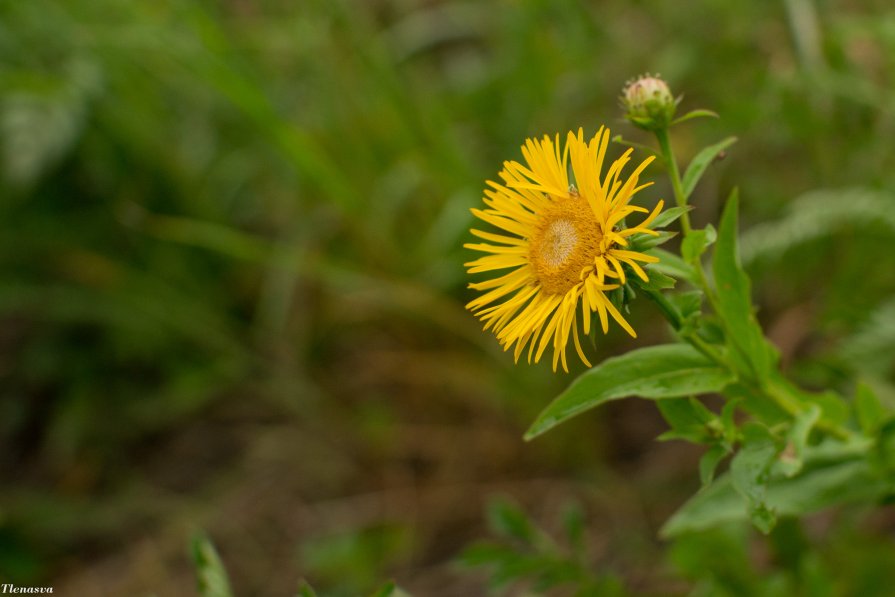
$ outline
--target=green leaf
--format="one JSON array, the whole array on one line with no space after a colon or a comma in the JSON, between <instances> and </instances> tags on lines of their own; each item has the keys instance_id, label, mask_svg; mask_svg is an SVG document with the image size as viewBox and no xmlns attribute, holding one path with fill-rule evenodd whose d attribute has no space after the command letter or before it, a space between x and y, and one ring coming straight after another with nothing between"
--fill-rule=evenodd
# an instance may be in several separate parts
<instances>
[{"instance_id":1,"label":"green leaf","mask_svg":"<svg viewBox=\"0 0 895 597\"><path fill-rule=\"evenodd\" d=\"M669 293L667 296L670 302L677 307L683 319L686 320L701 313L703 294L701 290L694 290L678 293Z\"/></svg>"},{"instance_id":2,"label":"green leaf","mask_svg":"<svg viewBox=\"0 0 895 597\"><path fill-rule=\"evenodd\" d=\"M893 470L895 461L895 421L889 420L880 427L877 432L877 437L875 438L876 450L876 459L889 471Z\"/></svg>"},{"instance_id":3,"label":"green leaf","mask_svg":"<svg viewBox=\"0 0 895 597\"><path fill-rule=\"evenodd\" d=\"M677 399L666 399L657 402L657 406L671 429L659 436L659 440L681 439L696 443L709 443L712 439L712 435L707 425L717 417L700 402L693 398L681 398Z\"/></svg>"},{"instance_id":4,"label":"green leaf","mask_svg":"<svg viewBox=\"0 0 895 597\"><path fill-rule=\"evenodd\" d=\"M683 176L682 183L683 192L685 197L689 197L707 168L716 157L723 151L737 141L737 137L728 137L720 142L705 148L698 153L689 164Z\"/></svg>"},{"instance_id":5,"label":"green leaf","mask_svg":"<svg viewBox=\"0 0 895 597\"><path fill-rule=\"evenodd\" d=\"M397 597L404 592L397 588L395 581L390 581L381 587L373 593L370 597Z\"/></svg>"},{"instance_id":6,"label":"green leaf","mask_svg":"<svg viewBox=\"0 0 895 597\"><path fill-rule=\"evenodd\" d=\"M580 555L585 553L586 514L578 503L572 502L565 507L562 514L563 527L567 538L575 554Z\"/></svg>"},{"instance_id":7,"label":"green leaf","mask_svg":"<svg viewBox=\"0 0 895 597\"><path fill-rule=\"evenodd\" d=\"M679 234L673 231L661 231L656 235L651 235L643 233L634 235L631 240L630 246L632 251L644 252L652 248L664 244Z\"/></svg>"},{"instance_id":8,"label":"green leaf","mask_svg":"<svg viewBox=\"0 0 895 597\"><path fill-rule=\"evenodd\" d=\"M837 504L867 502L876 500L888 491L887 484L874 475L870 465L863 459L835 463L811 469L806 468L797 477L772 481L769 485L766 498L767 508L780 516L802 516ZM704 490L696 494L667 521L660 532L665 537L673 537L684 533L703 530L728 522L748 520L749 514L747 501L733 486L731 474L725 474Z\"/></svg>"},{"instance_id":9,"label":"green leaf","mask_svg":"<svg viewBox=\"0 0 895 597\"><path fill-rule=\"evenodd\" d=\"M531 543L535 537L535 530L525 513L513 503L503 498L496 498L488 504L487 515L489 526L496 534L521 541L525 543Z\"/></svg>"},{"instance_id":10,"label":"green leaf","mask_svg":"<svg viewBox=\"0 0 895 597\"><path fill-rule=\"evenodd\" d=\"M198 592L203 597L233 597L226 571L218 554L210 540L203 534L198 534L193 537L191 544L191 551L197 575Z\"/></svg>"},{"instance_id":11,"label":"green leaf","mask_svg":"<svg viewBox=\"0 0 895 597\"><path fill-rule=\"evenodd\" d=\"M693 119L704 117L719 118L718 114L710 110L704 109L695 109L680 117L672 121L669 125L673 126Z\"/></svg>"},{"instance_id":12,"label":"green leaf","mask_svg":"<svg viewBox=\"0 0 895 597\"><path fill-rule=\"evenodd\" d=\"M837 352L849 365L860 372L864 376L886 378L891 370L892 364L891 356L895 345L895 297L875 307L853 335L845 339ZM895 202L890 197L887 210L891 211L891 205Z\"/></svg>"},{"instance_id":13,"label":"green leaf","mask_svg":"<svg viewBox=\"0 0 895 597\"><path fill-rule=\"evenodd\" d=\"M870 436L875 435L887 418L887 414L885 409L872 389L865 383L859 382L856 389L855 398L855 409L858 421L864 433Z\"/></svg>"},{"instance_id":14,"label":"green leaf","mask_svg":"<svg viewBox=\"0 0 895 597\"><path fill-rule=\"evenodd\" d=\"M759 379L767 377L776 361L776 351L767 342L752 310L749 278L741 268L737 251L737 226L738 194L736 188L732 192L722 215L717 244L714 252L713 271L718 294L718 316L723 320L728 342L741 367L751 371Z\"/></svg>"},{"instance_id":15,"label":"green leaf","mask_svg":"<svg viewBox=\"0 0 895 597\"><path fill-rule=\"evenodd\" d=\"M317 597L317 594L311 585L302 579L299 584L298 592L296 597Z\"/></svg>"},{"instance_id":16,"label":"green leaf","mask_svg":"<svg viewBox=\"0 0 895 597\"><path fill-rule=\"evenodd\" d=\"M797 415L787 436L786 445L778 460L778 468L785 476L790 477L794 476L802 469L808 438L811 430L821 417L821 408L815 404L811 404L807 410L801 412Z\"/></svg>"},{"instance_id":17,"label":"green leaf","mask_svg":"<svg viewBox=\"0 0 895 597\"><path fill-rule=\"evenodd\" d=\"M696 275L692 266L673 253L657 248L652 248L645 253L660 259L658 263L648 264L651 270L660 272L678 280L685 280L695 283Z\"/></svg>"},{"instance_id":18,"label":"green leaf","mask_svg":"<svg viewBox=\"0 0 895 597\"><path fill-rule=\"evenodd\" d=\"M770 532L776 521L776 517L768 507L766 501L770 469L778 452L777 447L767 431L757 425L752 425L744 429L746 435L742 447L732 460L730 468L732 482L735 489L747 500L753 524L764 533Z\"/></svg>"},{"instance_id":19,"label":"green leaf","mask_svg":"<svg viewBox=\"0 0 895 597\"><path fill-rule=\"evenodd\" d=\"M703 490L694 495L665 522L660 531L661 536L665 538L672 538L685 533L701 531L729 522L746 520L747 514L746 501L733 487L731 480L731 475L727 472Z\"/></svg>"},{"instance_id":20,"label":"green leaf","mask_svg":"<svg viewBox=\"0 0 895 597\"><path fill-rule=\"evenodd\" d=\"M637 349L621 356L608 359L580 376L542 412L525 435L525 440L530 440L569 418L609 401L631 396L653 399L670 398L716 392L733 380L731 374L688 345L680 344L670 344Z\"/></svg>"},{"instance_id":21,"label":"green leaf","mask_svg":"<svg viewBox=\"0 0 895 597\"><path fill-rule=\"evenodd\" d=\"M700 459L699 465L700 479L703 488L707 487L712 482L717 467L723 458L729 454L731 451L721 444L716 444L707 450Z\"/></svg>"},{"instance_id":22,"label":"green leaf","mask_svg":"<svg viewBox=\"0 0 895 597\"><path fill-rule=\"evenodd\" d=\"M471 566L479 566L500 563L508 559L516 556L516 551L510 546L499 544L489 541L479 541L465 548L460 557L460 561L465 564Z\"/></svg>"},{"instance_id":23,"label":"green leaf","mask_svg":"<svg viewBox=\"0 0 895 597\"><path fill-rule=\"evenodd\" d=\"M859 187L853 188L819 189L807 193L788 202L785 215L780 219L763 223L751 228L742 235L741 254L744 263L751 263L758 260L780 258L791 248L830 237L844 230L858 230L871 226L887 234L895 233L895 211L892 206L895 195L890 191Z\"/></svg>"},{"instance_id":24,"label":"green leaf","mask_svg":"<svg viewBox=\"0 0 895 597\"><path fill-rule=\"evenodd\" d=\"M742 400L737 398L728 399L721 411L720 420L723 432L724 440L732 445L739 439L739 430L734 419L737 407L742 403Z\"/></svg>"},{"instance_id":25,"label":"green leaf","mask_svg":"<svg viewBox=\"0 0 895 597\"><path fill-rule=\"evenodd\" d=\"M645 282L639 278L635 277L631 278L634 283L641 288L649 290L661 290L674 288L676 281L675 279L667 275L648 266L647 269L647 273L649 280Z\"/></svg>"},{"instance_id":26,"label":"green leaf","mask_svg":"<svg viewBox=\"0 0 895 597\"><path fill-rule=\"evenodd\" d=\"M693 206L676 206L664 210L656 217L650 225L650 229L658 229L666 227L681 217L685 213L692 210Z\"/></svg>"},{"instance_id":27,"label":"green leaf","mask_svg":"<svg viewBox=\"0 0 895 597\"><path fill-rule=\"evenodd\" d=\"M716 241L717 234L713 226L710 224L704 229L693 229L683 240L681 244L681 254L684 260L688 263L695 264L708 247Z\"/></svg>"},{"instance_id":28,"label":"green leaf","mask_svg":"<svg viewBox=\"0 0 895 597\"><path fill-rule=\"evenodd\" d=\"M787 379L778 371L774 371L767 379L767 386L777 393L785 393L789 399L799 402L804 407L819 406L821 414L821 419L825 422L836 426L845 424L848 420L850 413L845 399L835 392L828 390L821 392L810 392L802 389Z\"/></svg>"}]
</instances>

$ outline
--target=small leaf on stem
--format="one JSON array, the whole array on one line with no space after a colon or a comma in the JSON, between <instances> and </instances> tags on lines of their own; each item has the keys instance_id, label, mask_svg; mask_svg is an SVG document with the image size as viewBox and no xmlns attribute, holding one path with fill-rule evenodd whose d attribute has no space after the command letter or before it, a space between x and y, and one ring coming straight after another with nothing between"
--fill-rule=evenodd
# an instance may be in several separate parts
<instances>
[{"instance_id":1,"label":"small leaf on stem","mask_svg":"<svg viewBox=\"0 0 895 597\"><path fill-rule=\"evenodd\" d=\"M698 153L689 164L683 176L682 183L682 189L685 197L689 198L705 171L712 162L723 151L737 141L737 137L728 137L720 142L705 148Z\"/></svg>"}]
</instances>

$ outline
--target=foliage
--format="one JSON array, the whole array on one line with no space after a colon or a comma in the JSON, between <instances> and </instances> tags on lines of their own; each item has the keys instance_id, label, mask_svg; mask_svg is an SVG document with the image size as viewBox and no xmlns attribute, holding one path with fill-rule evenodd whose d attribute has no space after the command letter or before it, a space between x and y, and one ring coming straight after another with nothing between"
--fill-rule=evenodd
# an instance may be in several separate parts
<instances>
[{"instance_id":1,"label":"foliage","mask_svg":"<svg viewBox=\"0 0 895 597\"><path fill-rule=\"evenodd\" d=\"M628 289L667 298L656 312L671 317L669 338L657 326L643 300L630 310L648 332L633 354L654 343L705 355L698 368L715 372L714 381L691 390L710 394L649 397L669 423L665 438L697 443L706 450L692 486L705 485L681 511L695 520L753 519L763 526L845 501L866 506L888 498L892 461L894 253L892 254L895 14L884 2L759 4L702 0L682 11L674 2L0 2L0 440L8 449L0 463L0 574L17 582L45 583L137 543L145 531L216 509L219 489L244 474L232 452L292 454L318 500L378 488L380 483L428 484L437 493L444 479L407 481L405 459L394 456L421 419L457 422L459 444L475 432L470 421L498 421L516 434L559 384L580 388L602 377L599 368L576 384L535 368L512 369L458 306L466 299L460 249L481 181L524 135L571 128L611 117L620 86L633 73L658 69L691 105L711 105L722 119L679 119L672 130L687 204L667 211L692 218L691 232L650 248L662 261L650 271L660 286ZM588 477L613 451L605 445L622 434L617 401L644 389L594 386L604 410L565 424L530 447L539 457L519 474ZM268 419L350 439L350 450L362 455L351 480L338 480L336 458L321 458L320 474L297 452L268 447ZM886 544L845 531L830 532L833 576L867 570L868 583L853 594L887 586ZM219 428L182 450L201 452L208 475L182 454L160 450L174 438L189 437L220 408L262 414L247 444L231 450ZM385 578L361 530L324 535L321 566ZM780 349L780 371L755 379L778 358L759 348L757 322ZM740 213L725 211L726 230L713 217L734 184L740 189ZM597 349L610 365L633 346L610 336ZM697 587L715 587L723 571L688 576ZM233 587L267 574L233 569ZM734 455L756 441L733 482ZM702 368L710 358L691 343L705 343L724 362ZM719 295L717 270L741 291ZM417 556L420 567L445 556L438 548ZM428 521L413 520L420 533L436 533ZM654 194L669 198L672 187L659 181ZM709 264L705 292L696 262ZM743 227L737 252L730 228ZM738 251L749 286L734 262Z\"/></svg>"},{"instance_id":2,"label":"foliage","mask_svg":"<svg viewBox=\"0 0 895 597\"><path fill-rule=\"evenodd\" d=\"M786 381L778 370L779 353L764 336L752 305L750 280L740 264L738 241L738 192L734 190L726 202L717 233L709 226L702 230L691 228L687 211L681 212L681 258L695 273L686 280L706 298L717 326L716 337L707 337L698 304L684 315L656 289L647 292L677 332L682 344L636 350L603 362L581 376L541 414L526 437L531 438L570 417L615 398L634 395L649 399L680 398L718 392L727 399L724 416L716 416L693 397L660 409L672 427L671 437L711 445L699 468L704 488L670 520L663 530L668 537L746 517L763 533L770 533L781 515L798 517L831 505L853 501L874 503L893 491L892 472L885 460L877 459L875 446L885 446L886 438L879 433L889 415L868 386L861 386L860 397L851 403L834 392L810 395ZM666 127L658 127L654 132L670 172L678 208L683 209L711 158L733 142L731 138L697 153L681 181ZM714 471L721 458L735 450L728 473L713 481ZM711 283L703 270L702 255L717 238L712 253ZM685 353L699 364L686 366L679 359ZM751 418L739 423L734 414L739 409ZM854 430L848 420L861 420L861 430Z\"/></svg>"},{"instance_id":3,"label":"foliage","mask_svg":"<svg viewBox=\"0 0 895 597\"><path fill-rule=\"evenodd\" d=\"M201 597L232 597L233 593L230 588L226 570L212 542L205 535L195 535L192 541L191 550L198 581L198 590ZM370 594L370 597L407 597L406 593L399 588L394 582L387 582ZM303 580L299 584L296 597L316 597L317 593L310 584Z\"/></svg>"},{"instance_id":4,"label":"foliage","mask_svg":"<svg viewBox=\"0 0 895 597\"><path fill-rule=\"evenodd\" d=\"M498 537L499 541L482 541L467 548L461 556L461 562L467 566L490 568L490 586L492 591L503 594L526 587L535 594L544 594L553 589L570 585L574 595L578 597L615 596L624 594L621 582L615 574L594 572L593 563L588 561L588 548L584 541L584 519L581 511L575 506L569 507L564 516L564 538L562 542L554 540L547 532L533 525L527 515L513 503L504 499L495 499L489 504L488 519L491 530Z\"/></svg>"},{"instance_id":5,"label":"foliage","mask_svg":"<svg viewBox=\"0 0 895 597\"><path fill-rule=\"evenodd\" d=\"M232 593L225 568L216 550L210 540L206 536L196 535L193 539L191 547L193 561L196 569L199 594L203 597L232 597Z\"/></svg>"},{"instance_id":6,"label":"foliage","mask_svg":"<svg viewBox=\"0 0 895 597\"><path fill-rule=\"evenodd\" d=\"M879 504L895 492L887 426L891 413L868 385L860 385L853 401L834 391L808 393L786 380L779 369L779 353L767 339L757 319L751 296L751 282L740 263L738 214L740 198L735 188L724 206L717 232L711 225L694 230L687 210L680 213L681 232L680 259L673 257L665 274L683 273L695 296L703 296L710 311L702 311L702 301L690 302L684 312L662 293L676 284L640 285L672 326L681 344L638 349L606 361L585 372L541 414L528 433L529 439L571 417L613 399L632 395L659 401L660 410L672 429L664 436L710 446L700 463L701 490L669 519L662 531L667 538L713 529L727 523L747 520L763 534L771 534L782 517L798 519L825 508L848 503ZM887 200L871 193L858 194L846 203L822 193L795 202L792 213L781 223L753 233L752 243L770 254L780 254L788 247L829 233L846 221L886 222ZM669 173L678 209L683 210L709 162L734 141L732 137L698 152L681 179L666 124L647 127L654 133ZM845 346L843 356L853 359L869 346L872 353L888 347L887 305L873 315L874 331L862 331ZM696 396L719 393L725 402L720 415L708 410ZM677 361L682 351L701 362L695 370ZM721 460L732 453L728 471L715 479L714 472ZM704 269L703 255L712 244L710 278ZM785 590L783 586L759 590L764 595ZM882 358L883 368L891 365L889 355ZM701 383L707 374L714 383Z\"/></svg>"}]
</instances>

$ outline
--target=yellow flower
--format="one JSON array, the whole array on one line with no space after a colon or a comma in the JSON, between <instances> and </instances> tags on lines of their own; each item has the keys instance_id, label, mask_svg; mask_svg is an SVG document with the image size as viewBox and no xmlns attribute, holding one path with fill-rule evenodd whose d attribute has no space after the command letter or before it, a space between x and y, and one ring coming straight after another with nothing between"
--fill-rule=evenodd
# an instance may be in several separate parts
<instances>
[{"instance_id":1,"label":"yellow flower","mask_svg":"<svg viewBox=\"0 0 895 597\"><path fill-rule=\"evenodd\" d=\"M635 193L653 183L638 185L639 176L653 158L646 159L624 180L621 172L630 159L631 149L614 161L601 181L601 172L610 136L609 130L604 127L587 143L580 128L576 136L570 131L563 149L558 138L528 139L521 149L528 166L515 161L505 162L499 175L504 184L488 181L483 200L487 209L472 209L473 215L502 230L498 233L472 229L471 233L488 242L463 245L488 254L465 264L470 274L511 270L469 286L484 293L466 306L495 333L505 351L513 345L516 362L527 345L529 362L538 362L548 345L553 345L553 370L560 361L567 372L566 348L571 338L582 361L591 366L580 345L579 318L584 335L589 334L593 312L598 313L603 332L607 333L609 315L631 335L637 334L604 293L626 283L625 265L645 282L649 277L639 263L655 263L659 259L629 249L629 237L635 234L659 234L648 227L664 206L661 200L653 211L628 204ZM636 226L624 228L625 218L636 211L650 214ZM568 170L569 161L576 186L570 185Z\"/></svg>"}]
</instances>

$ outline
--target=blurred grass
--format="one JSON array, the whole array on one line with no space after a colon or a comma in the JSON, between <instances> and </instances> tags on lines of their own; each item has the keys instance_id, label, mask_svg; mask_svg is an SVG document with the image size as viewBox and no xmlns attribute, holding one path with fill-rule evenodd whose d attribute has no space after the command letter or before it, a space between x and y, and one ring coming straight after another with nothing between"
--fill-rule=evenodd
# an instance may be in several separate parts
<instances>
[{"instance_id":1,"label":"blurred grass","mask_svg":"<svg viewBox=\"0 0 895 597\"><path fill-rule=\"evenodd\" d=\"M536 0L451 1L161 2L24 2L0 1L0 439L7 448L0 462L0 574L25 583L68 577L186 509L209 515L220 492L252 482L232 472L242 450L270 463L285 429L300 437L287 469L306 477L302 500L413 486L438 492L438 484L557 475L591 479L642 450L657 425L642 406L620 406L529 447L514 444L536 411L569 380L542 367L514 366L467 313L462 243L483 184L505 159L517 159L523 137L608 123L616 133L644 140L618 120L617 95L625 80L643 71L662 72L688 108L711 107L723 119L681 129L674 140L683 159L727 134L742 139L695 193L696 224L714 220L726 190L739 184L747 223L785 218L790 200L817 188L833 203L850 189L872 192L889 209L895 206L895 165L889 142L895 132L895 11L884 1L693 2L687 9L657 0L588 2ZM854 359L856 339L840 354L835 343L892 318L892 229L862 221L825 230L798 244L781 237L753 266L762 319L803 383L848 385L856 371L891 393L892 359ZM418 571L452 556L436 545L441 526L424 517L411 520L417 556L402 555L405 569ZM632 314L646 344L665 333L645 304ZM263 585L264 568L247 564L233 572L236 588ZM450 447L466 443L494 466L452 461ZM614 333L597 347L603 357L632 344ZM339 454L327 465L310 463L305 453ZM374 562L364 559L359 574L375 577ZM459 537L480 529L467 515ZM332 585L347 571L326 566ZM357 536L385 521L365 520ZM292 552L284 561L314 568ZM671 196L661 182L652 197ZM353 542L332 528L318 531Z\"/></svg>"}]
</instances>

